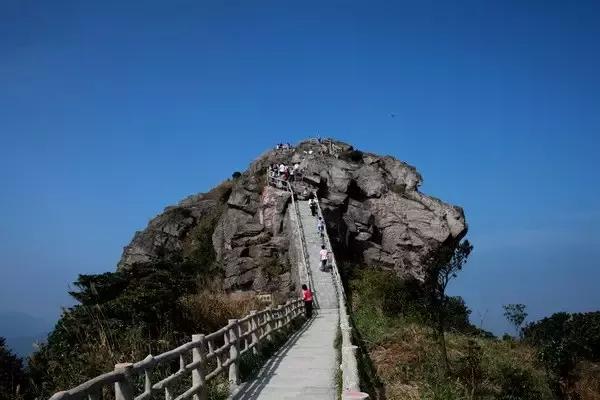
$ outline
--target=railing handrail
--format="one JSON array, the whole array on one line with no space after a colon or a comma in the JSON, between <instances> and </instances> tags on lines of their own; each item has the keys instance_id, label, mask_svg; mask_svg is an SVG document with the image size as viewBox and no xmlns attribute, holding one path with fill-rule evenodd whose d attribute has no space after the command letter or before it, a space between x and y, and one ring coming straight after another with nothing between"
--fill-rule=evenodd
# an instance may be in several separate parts
<instances>
[{"instance_id":1,"label":"railing handrail","mask_svg":"<svg viewBox=\"0 0 600 400\"><path fill-rule=\"evenodd\" d=\"M259 354L264 340L273 340L273 334L288 326L291 322L303 314L303 299L295 299L276 307L270 307L259 312L254 311L240 319L233 319L224 327L208 335L192 335L192 340L176 348L155 356L149 355L144 360L133 363L117 364L114 371L100 375L68 390L55 393L49 400L100 400L103 388L114 384L115 400L143 400L151 398L152 394L161 391L165 391L165 398L179 400L189 399L194 396L201 400L206 400L207 382L219 375L228 372L230 386L232 391L239 383L239 369L240 357L250 351ZM157 382L151 381L151 372L154 367L162 363L171 361L179 357L180 370ZM192 387L175 398L170 390L175 383L183 378L189 372L192 376ZM132 379L133 375L144 376L144 389L141 394L134 396ZM216 368L211 371L206 371L207 361L216 360ZM192 362L187 361L190 351L192 355ZM219 342L225 343L217 348Z\"/></svg>"},{"instance_id":2,"label":"railing handrail","mask_svg":"<svg viewBox=\"0 0 600 400\"><path fill-rule=\"evenodd\" d=\"M323 238L327 249L329 249L331 256L331 262L334 284L338 297L338 302L340 321L340 327L342 339L341 352L342 390L342 399L369 399L368 394L361 392L360 385L360 380L356 355L358 347L352 343L352 328L350 319L348 314L347 301L344 288L335 257L328 232L326 222L324 225ZM325 220L317 194L314 190L313 192L318 210L318 214Z\"/></svg>"},{"instance_id":3,"label":"railing handrail","mask_svg":"<svg viewBox=\"0 0 600 400\"><path fill-rule=\"evenodd\" d=\"M301 276L305 281L309 288L313 289L312 280L312 276L308 264L308 255L306 247L306 241L303 230L298 206L295 200L295 193L289 181L277 177L271 176L267 171L267 180L269 184L273 182L275 187L279 184L287 189L291 196L292 206L294 210L296 223L296 228L298 233L298 237L300 241L299 245L300 245L303 269Z\"/></svg>"}]
</instances>

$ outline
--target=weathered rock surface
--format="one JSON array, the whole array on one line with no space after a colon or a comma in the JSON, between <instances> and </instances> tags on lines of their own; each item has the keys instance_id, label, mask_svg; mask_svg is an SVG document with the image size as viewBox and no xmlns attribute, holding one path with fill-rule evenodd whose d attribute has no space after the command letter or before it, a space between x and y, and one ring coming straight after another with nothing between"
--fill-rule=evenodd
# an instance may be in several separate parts
<instances>
[{"instance_id":1,"label":"weathered rock surface","mask_svg":"<svg viewBox=\"0 0 600 400\"><path fill-rule=\"evenodd\" d=\"M290 215L290 194L286 191L264 185L267 167L272 163L299 163L304 178L294 183L294 188L300 199L311 190L317 191L339 258L394 269L398 275L422 279L426 271L425 259L443 246L454 246L467 231L463 210L421 193L417 190L423 179L415 168L392 157L358 152L349 145L339 142L318 143L307 141L301 143L293 150L273 150L261 155L239 179L225 184L218 192L191 196L152 220L144 231L136 233L130 245L126 247L118 268L128 268L138 263L146 263L164 259L177 259L184 256L190 233L203 219L219 210L212 237L217 262L223 267L225 287L231 289L276 290L287 291L292 283L298 251Z\"/></svg>"}]
</instances>

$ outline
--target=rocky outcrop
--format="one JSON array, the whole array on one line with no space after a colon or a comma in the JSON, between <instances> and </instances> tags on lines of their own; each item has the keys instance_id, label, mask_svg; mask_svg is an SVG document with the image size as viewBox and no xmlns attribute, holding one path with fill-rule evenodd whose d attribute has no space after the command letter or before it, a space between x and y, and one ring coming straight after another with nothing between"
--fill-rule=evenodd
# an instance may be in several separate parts
<instances>
[{"instance_id":1,"label":"rocky outcrop","mask_svg":"<svg viewBox=\"0 0 600 400\"><path fill-rule=\"evenodd\" d=\"M463 210L423 194L419 190L422 178L415 168L392 157L359 152L346 143L330 141L323 143L305 141L292 150L273 150L261 155L240 178L226 183L211 193L191 196L152 220L145 230L137 233L130 245L125 248L118 268L130 268L136 264L185 257L189 236L202 221L219 210L212 232L212 241L217 263L222 267L225 287L231 289L250 289L259 291L288 290L293 281L298 250L293 239L294 230L290 214L290 193L264 184L266 171L272 163L299 163L304 177L293 184L299 198L303 198L311 191L317 191L327 222L329 231L335 244L338 258L394 269L398 275L422 279L426 273L428 256L445 246L455 246L467 231Z\"/></svg>"},{"instance_id":2,"label":"rocky outcrop","mask_svg":"<svg viewBox=\"0 0 600 400\"><path fill-rule=\"evenodd\" d=\"M217 207L217 201L204 195L195 195L183 200L178 206L166 208L164 212L151 220L145 230L136 232L130 244L124 248L123 254L116 268L121 269L137 264L151 263L163 260L181 260L185 240L190 230Z\"/></svg>"}]
</instances>

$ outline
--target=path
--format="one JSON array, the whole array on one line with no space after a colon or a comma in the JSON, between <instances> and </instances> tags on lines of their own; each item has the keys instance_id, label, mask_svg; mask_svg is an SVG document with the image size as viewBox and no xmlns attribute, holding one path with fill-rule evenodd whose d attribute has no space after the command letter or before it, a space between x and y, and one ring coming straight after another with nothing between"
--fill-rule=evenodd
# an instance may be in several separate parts
<instances>
[{"instance_id":1,"label":"path","mask_svg":"<svg viewBox=\"0 0 600 400\"><path fill-rule=\"evenodd\" d=\"M332 400L337 398L336 369L340 368L334 343L339 328L339 314L334 285L330 272L322 272L319 268L319 252L322 240L318 237L316 218L312 216L307 201L299 201L298 205L309 256L309 267L313 276L313 290L320 308L316 312L316 317L290 338L286 344L263 367L257 379L247 384L235 398L241 400L286 400L297 399Z\"/></svg>"}]
</instances>

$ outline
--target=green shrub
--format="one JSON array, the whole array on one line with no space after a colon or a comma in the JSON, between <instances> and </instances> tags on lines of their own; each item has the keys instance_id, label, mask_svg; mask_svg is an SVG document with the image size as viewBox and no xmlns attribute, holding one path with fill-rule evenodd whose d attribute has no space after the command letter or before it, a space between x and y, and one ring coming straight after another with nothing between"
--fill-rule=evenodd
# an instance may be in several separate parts
<instances>
[{"instance_id":1,"label":"green shrub","mask_svg":"<svg viewBox=\"0 0 600 400\"><path fill-rule=\"evenodd\" d=\"M537 387L537 384L529 371L521 368L509 366L503 366L500 370L500 376L496 378L500 388L500 392L498 396L498 400L541 400L542 396Z\"/></svg>"},{"instance_id":2,"label":"green shrub","mask_svg":"<svg viewBox=\"0 0 600 400\"><path fill-rule=\"evenodd\" d=\"M463 392L459 386L451 382L447 382L440 380L438 382L426 385L422 393L421 399L426 400L464 400Z\"/></svg>"},{"instance_id":3,"label":"green shrub","mask_svg":"<svg viewBox=\"0 0 600 400\"><path fill-rule=\"evenodd\" d=\"M548 382L557 396L564 398L570 397L574 390L579 377L576 370L577 365L583 360L595 362L600 361L600 312L580 313L571 314L560 312L534 323L529 324L522 330L525 341L534 345L538 350L538 357L546 370Z\"/></svg>"},{"instance_id":4,"label":"green shrub","mask_svg":"<svg viewBox=\"0 0 600 400\"><path fill-rule=\"evenodd\" d=\"M27 380L23 365L22 360L13 353L7 346L5 342L5 338L0 337L0 400L15 400L22 399L27 393Z\"/></svg>"},{"instance_id":5,"label":"green shrub","mask_svg":"<svg viewBox=\"0 0 600 400\"><path fill-rule=\"evenodd\" d=\"M379 313L387 316L410 315L414 316L418 315L423 311L422 306L422 294L418 285L413 281L408 281L400 279L394 272L373 268L367 268L360 271L356 277L350 283L350 289L353 294L352 301L358 306L370 308Z\"/></svg>"},{"instance_id":6,"label":"green shrub","mask_svg":"<svg viewBox=\"0 0 600 400\"><path fill-rule=\"evenodd\" d=\"M207 332L206 328L214 328L211 324L214 318L207 316L203 320L190 318L189 311L180 298L197 293L197 282L204 280L210 275L212 280L220 275L215 260L216 256L212 244L212 234L223 207L218 205L211 213L202 218L188 234L181 257L148 264L135 265L125 270L94 275L80 275L71 294L79 303L65 311L45 344L32 356L29 366L32 381L36 382L34 389L36 397L48 397L57 390L65 389L113 369L114 365L119 362L141 360L148 354L158 354L171 349L190 339L192 333ZM209 194L220 200L229 192L231 186L223 184Z\"/></svg>"},{"instance_id":7,"label":"green shrub","mask_svg":"<svg viewBox=\"0 0 600 400\"><path fill-rule=\"evenodd\" d=\"M401 195L405 193L406 191L406 184L394 184L396 185L391 185L390 190L393 192Z\"/></svg>"},{"instance_id":8,"label":"green shrub","mask_svg":"<svg viewBox=\"0 0 600 400\"><path fill-rule=\"evenodd\" d=\"M362 161L363 159L363 152L358 150L352 149L351 147L351 149L341 152L339 157L344 160L353 162L357 163Z\"/></svg>"},{"instance_id":9,"label":"green shrub","mask_svg":"<svg viewBox=\"0 0 600 400\"><path fill-rule=\"evenodd\" d=\"M264 259L260 266L262 270L268 279L271 280L276 278L280 275L286 272L290 271L290 267L289 263L282 262L278 257L271 257Z\"/></svg>"}]
</instances>

